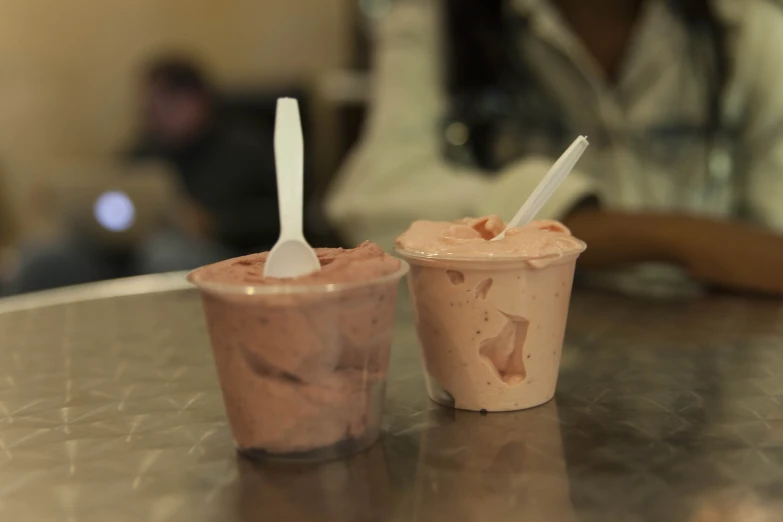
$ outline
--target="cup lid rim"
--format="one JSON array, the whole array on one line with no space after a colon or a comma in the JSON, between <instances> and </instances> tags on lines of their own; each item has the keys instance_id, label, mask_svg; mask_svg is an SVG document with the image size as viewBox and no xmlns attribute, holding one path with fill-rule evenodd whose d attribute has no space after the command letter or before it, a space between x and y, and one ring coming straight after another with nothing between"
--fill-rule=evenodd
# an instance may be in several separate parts
<instances>
[{"instance_id":1,"label":"cup lid rim","mask_svg":"<svg viewBox=\"0 0 783 522\"><path fill-rule=\"evenodd\" d=\"M410 262L424 261L481 262L521 262L551 259L569 259L573 257L577 257L585 251L587 247L586 243L574 237L579 243L579 248L568 252L553 255L535 256L526 256L514 254L469 255L458 253L430 253L408 250L401 248L395 247L396 253Z\"/></svg>"},{"instance_id":2,"label":"cup lid rim","mask_svg":"<svg viewBox=\"0 0 783 522\"><path fill-rule=\"evenodd\" d=\"M245 295L249 296L258 295L262 296L279 295L326 294L389 283L402 279L409 272L409 265L405 260L397 259L401 266L393 272L370 279L345 283L331 283L311 285L283 284L249 285L221 283L199 280L196 274L200 269L193 270L187 274L186 279L201 291L213 294Z\"/></svg>"}]
</instances>

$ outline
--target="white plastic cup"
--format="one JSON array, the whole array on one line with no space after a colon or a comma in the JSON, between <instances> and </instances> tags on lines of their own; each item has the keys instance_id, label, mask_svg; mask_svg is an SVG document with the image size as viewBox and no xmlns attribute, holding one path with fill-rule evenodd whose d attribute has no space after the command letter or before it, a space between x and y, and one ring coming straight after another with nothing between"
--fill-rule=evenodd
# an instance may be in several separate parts
<instances>
[{"instance_id":1,"label":"white plastic cup","mask_svg":"<svg viewBox=\"0 0 783 522\"><path fill-rule=\"evenodd\" d=\"M424 256L402 250L397 250L411 265L409 285L426 374L428 392L432 400L442 405L466 410L507 411L534 407L547 402L554 396L557 380L576 261L583 248L579 252L554 258L511 258L495 259L446 256Z\"/></svg>"}]
</instances>

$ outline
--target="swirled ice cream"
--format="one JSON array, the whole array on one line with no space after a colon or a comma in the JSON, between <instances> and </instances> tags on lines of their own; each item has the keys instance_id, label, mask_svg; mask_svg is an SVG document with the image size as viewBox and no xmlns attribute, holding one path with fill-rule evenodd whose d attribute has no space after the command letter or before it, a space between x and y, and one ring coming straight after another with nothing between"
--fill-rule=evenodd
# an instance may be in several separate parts
<instances>
[{"instance_id":1,"label":"swirled ice cream","mask_svg":"<svg viewBox=\"0 0 783 522\"><path fill-rule=\"evenodd\" d=\"M415 221L408 230L397 239L395 247L410 253L435 257L506 258L526 258L530 260L554 259L582 252L585 243L573 237L568 229L557 221L535 221L526 226L510 229L502 240L491 241L504 230L505 224L497 215L479 218L466 218L455 222Z\"/></svg>"},{"instance_id":2,"label":"swirled ice cream","mask_svg":"<svg viewBox=\"0 0 783 522\"><path fill-rule=\"evenodd\" d=\"M265 286L286 284L301 286L331 284L346 284L365 281L393 273L400 268L400 261L387 254L377 244L367 241L353 249L333 248L318 248L316 252L321 265L321 270L296 278L268 278L264 276L264 266L269 253L265 252L232 259L203 267L194 272L192 278L195 283L206 282L215 284Z\"/></svg>"},{"instance_id":3,"label":"swirled ice cream","mask_svg":"<svg viewBox=\"0 0 783 522\"><path fill-rule=\"evenodd\" d=\"M387 372L398 281L404 273L400 261L386 254L375 244L365 243L355 249L316 249L322 267L320 271L296 279L275 279L262 276L267 253L236 258L201 268L191 274L190 280L202 289L205 312L227 413L237 445L241 451L261 456L303 454L339 445L343 448L366 445L377 437Z\"/></svg>"}]
</instances>

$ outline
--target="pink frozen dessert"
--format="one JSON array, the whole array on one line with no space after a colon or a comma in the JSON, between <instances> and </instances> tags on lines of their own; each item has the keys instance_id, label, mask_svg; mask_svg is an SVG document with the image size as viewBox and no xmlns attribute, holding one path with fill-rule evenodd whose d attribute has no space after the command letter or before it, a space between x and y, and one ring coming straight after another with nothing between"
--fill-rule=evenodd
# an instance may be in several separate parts
<instances>
[{"instance_id":1,"label":"pink frozen dessert","mask_svg":"<svg viewBox=\"0 0 783 522\"><path fill-rule=\"evenodd\" d=\"M204 308L228 418L239 450L251 456L266 457L317 458L342 455L362 449L374 441L379 432L398 284L408 267L372 243L367 242L354 249L316 249L322 270L296 279L264 278L263 273L267 253L244 256L201 268L190 274L190 280L202 290Z\"/></svg>"},{"instance_id":2,"label":"pink frozen dessert","mask_svg":"<svg viewBox=\"0 0 783 522\"><path fill-rule=\"evenodd\" d=\"M516 410L539 405L551 399L555 390L576 259L585 248L584 243L573 237L564 225L551 221L535 221L526 226L510 229L502 239L492 241L506 226L497 216L451 222L417 221L397 239L397 249L412 265L409 281L427 375L429 395L437 402L462 409L495 411Z\"/></svg>"}]
</instances>

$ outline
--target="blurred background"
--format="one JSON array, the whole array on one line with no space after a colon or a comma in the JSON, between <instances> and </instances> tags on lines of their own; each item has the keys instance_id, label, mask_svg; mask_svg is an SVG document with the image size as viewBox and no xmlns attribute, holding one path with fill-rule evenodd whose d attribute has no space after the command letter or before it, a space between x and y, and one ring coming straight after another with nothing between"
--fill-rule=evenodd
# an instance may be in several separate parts
<instances>
[{"instance_id":1,"label":"blurred background","mask_svg":"<svg viewBox=\"0 0 783 522\"><path fill-rule=\"evenodd\" d=\"M10 0L0 3L0 256L0 274L13 271L20 245L41 243L64 233L73 225L62 206L71 204L62 195L65 186L78 186L81 179L114 178L115 159L135 143L140 124L140 93L146 68L157 59L174 55L192 62L209 76L222 110L261 130L259 136L271 136L276 96L294 95L300 100L308 156L307 185L310 196L309 236L317 246L337 241L320 213L318 200L357 132L357 115L366 96L366 79L355 71L366 64L359 4L354 0L299 0L292 2L245 0L198 4L182 0L125 0L110 3L78 0L66 4L41 0ZM271 154L271 141L258 144Z\"/></svg>"},{"instance_id":2,"label":"blurred background","mask_svg":"<svg viewBox=\"0 0 783 522\"><path fill-rule=\"evenodd\" d=\"M0 293L7 295L111 278L187 269L271 247L278 232L273 146L274 108L278 96L298 98L305 137L306 235L314 246L353 246L369 238L388 250L414 219L452 221L468 216L496 215L508 220L575 136L588 135L591 146L538 216L560 220L590 246L579 262L594 282L624 291L658 286L783 294L783 205L783 59L783 10L778 0L300 0L229 0L217 6L178 0L119 0L108 5L94 0L54 3L42 0L5 0L0 7Z\"/></svg>"}]
</instances>

